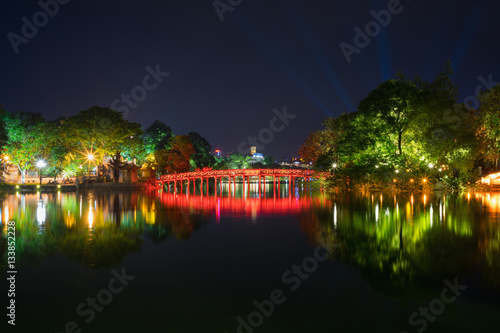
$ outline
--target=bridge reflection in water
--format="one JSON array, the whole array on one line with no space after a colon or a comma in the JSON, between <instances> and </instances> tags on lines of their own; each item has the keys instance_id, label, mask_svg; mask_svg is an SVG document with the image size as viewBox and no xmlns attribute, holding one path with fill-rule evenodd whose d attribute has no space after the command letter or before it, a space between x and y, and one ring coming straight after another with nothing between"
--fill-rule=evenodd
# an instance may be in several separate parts
<instances>
[{"instance_id":1,"label":"bridge reflection in water","mask_svg":"<svg viewBox=\"0 0 500 333\"><path fill-rule=\"evenodd\" d=\"M295 188L294 195L282 196L290 191L285 185L281 198L278 191L277 195L268 192L267 195L251 197L245 194L252 191L246 188L242 193L236 188L231 194L220 195L213 191L211 195L196 195L172 193L160 191L159 196L162 206L176 207L187 213L192 213L198 211L208 212L210 211L215 212L217 224L220 222L221 215L230 215L251 217L255 221L258 216L267 215L282 215L295 214L310 211L314 204L325 199L323 198L305 196L299 197L299 190ZM258 187L255 184L253 191ZM237 187L242 187L245 185L237 185ZM239 194L235 196L234 193Z\"/></svg>"}]
</instances>

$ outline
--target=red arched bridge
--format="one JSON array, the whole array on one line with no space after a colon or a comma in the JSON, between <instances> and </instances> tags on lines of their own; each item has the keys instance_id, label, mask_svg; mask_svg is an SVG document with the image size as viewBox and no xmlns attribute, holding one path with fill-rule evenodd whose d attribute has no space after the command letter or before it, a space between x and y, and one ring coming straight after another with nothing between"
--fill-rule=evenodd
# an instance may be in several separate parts
<instances>
[{"instance_id":1,"label":"red arched bridge","mask_svg":"<svg viewBox=\"0 0 500 333\"><path fill-rule=\"evenodd\" d=\"M163 187L167 183L169 190L172 183L177 190L177 183L180 183L182 193L183 189L183 184L187 181L188 190L192 181L194 188L195 180L200 179L200 190L203 191L203 184L206 179L207 186L210 179L214 179L215 186L222 186L223 179L227 179L228 187L236 183L237 178L242 180L242 184L258 181L259 190L261 184L272 182L275 187L277 182L278 188L282 177L288 181L290 188L294 187L295 178L301 178L307 180L311 178L324 178L326 173L309 170L287 169L231 169L229 170L214 170L200 171L163 175L157 182L158 185ZM208 193L208 185L207 190Z\"/></svg>"}]
</instances>

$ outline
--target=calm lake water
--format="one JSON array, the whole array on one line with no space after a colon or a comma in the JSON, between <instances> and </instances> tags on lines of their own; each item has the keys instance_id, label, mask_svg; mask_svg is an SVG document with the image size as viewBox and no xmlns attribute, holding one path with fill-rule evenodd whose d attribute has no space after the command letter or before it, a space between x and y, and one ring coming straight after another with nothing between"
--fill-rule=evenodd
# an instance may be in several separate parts
<instances>
[{"instance_id":1,"label":"calm lake water","mask_svg":"<svg viewBox=\"0 0 500 333\"><path fill-rule=\"evenodd\" d=\"M249 332L499 332L500 317L500 194L476 194L453 196L448 194L402 195L349 193L345 194L304 193L297 190L291 195L283 186L282 193L276 197L272 192L243 194L239 187L235 196L193 195L146 192L101 192L5 195L1 199L1 269L7 273L7 221L16 221L16 330L23 332ZM8 301L4 300L2 317L5 323ZM4 278L2 295L10 288Z\"/></svg>"}]
</instances>

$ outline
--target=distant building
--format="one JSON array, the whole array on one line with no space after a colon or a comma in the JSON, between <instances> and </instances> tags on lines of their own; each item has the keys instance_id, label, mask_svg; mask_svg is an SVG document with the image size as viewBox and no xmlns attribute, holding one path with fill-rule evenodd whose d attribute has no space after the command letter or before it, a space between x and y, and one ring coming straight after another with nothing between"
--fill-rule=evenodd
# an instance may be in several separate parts
<instances>
[{"instance_id":1,"label":"distant building","mask_svg":"<svg viewBox=\"0 0 500 333\"><path fill-rule=\"evenodd\" d=\"M259 153L254 153L252 156L252 158L250 162L251 163L253 164L254 163L264 162L264 158L263 154Z\"/></svg>"},{"instance_id":2,"label":"distant building","mask_svg":"<svg viewBox=\"0 0 500 333\"><path fill-rule=\"evenodd\" d=\"M312 167L312 163L306 163L297 158L293 157L295 158L287 158L286 161L279 163L283 166L287 166L293 168L309 169Z\"/></svg>"},{"instance_id":3,"label":"distant building","mask_svg":"<svg viewBox=\"0 0 500 333\"><path fill-rule=\"evenodd\" d=\"M216 150L212 150L210 153L210 155L218 157L222 157L224 156L223 152L219 149L214 149Z\"/></svg>"}]
</instances>

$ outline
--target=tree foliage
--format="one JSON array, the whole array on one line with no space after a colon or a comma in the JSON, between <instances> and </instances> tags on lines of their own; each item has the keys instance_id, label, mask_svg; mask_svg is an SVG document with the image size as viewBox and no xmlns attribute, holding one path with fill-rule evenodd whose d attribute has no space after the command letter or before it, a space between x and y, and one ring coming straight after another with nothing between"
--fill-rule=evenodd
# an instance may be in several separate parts
<instances>
[{"instance_id":1,"label":"tree foliage","mask_svg":"<svg viewBox=\"0 0 500 333\"><path fill-rule=\"evenodd\" d=\"M154 153L155 151L164 150L169 150L171 147L171 141L174 136L172 129L159 120L155 120L151 126L144 130L143 138L148 154Z\"/></svg>"},{"instance_id":2,"label":"tree foliage","mask_svg":"<svg viewBox=\"0 0 500 333\"><path fill-rule=\"evenodd\" d=\"M483 92L480 97L480 111L477 117L479 124L477 134L478 139L480 143L480 148L484 158L494 160L497 168L498 166L498 160L500 156L500 86L496 86L490 91Z\"/></svg>"},{"instance_id":3,"label":"tree foliage","mask_svg":"<svg viewBox=\"0 0 500 333\"><path fill-rule=\"evenodd\" d=\"M109 167L113 170L113 179L119 181L119 171L132 162L140 167L145 163L158 170L158 174L190 171L192 162L194 166L209 167L217 162L210 154L211 146L206 139L195 132L184 135L174 136L171 128L157 120L143 132L140 124L125 120L121 112L96 106L80 112L73 116L48 122L39 114L25 112L9 113L0 106L0 141L4 156L9 156L9 162L17 166L22 175L22 179L24 183L26 170L34 168L37 160L42 159L47 163L43 171L44 175L54 177L61 175L66 176L87 175L94 166Z\"/></svg>"},{"instance_id":4,"label":"tree foliage","mask_svg":"<svg viewBox=\"0 0 500 333\"><path fill-rule=\"evenodd\" d=\"M38 113L21 112L13 113L2 112L2 121L4 124L6 141L3 147L5 153L10 159L10 163L14 164L18 168L22 175L21 182L24 183L25 179L26 170L33 168L36 158L40 158L46 145L48 133L47 129L47 125L42 115Z\"/></svg>"},{"instance_id":5,"label":"tree foliage","mask_svg":"<svg viewBox=\"0 0 500 333\"><path fill-rule=\"evenodd\" d=\"M192 157L195 169L196 168L212 167L215 163L215 158L211 154L212 147L205 138L201 137L200 133L194 132L190 132L188 135L191 142L195 151Z\"/></svg>"},{"instance_id":6,"label":"tree foliage","mask_svg":"<svg viewBox=\"0 0 500 333\"><path fill-rule=\"evenodd\" d=\"M168 154L163 155L162 157L165 164L165 170L169 173L179 173L188 172L190 169L190 160L192 155L195 154L195 150L191 141L187 135L180 135L176 136L172 139L171 146L172 146Z\"/></svg>"},{"instance_id":7,"label":"tree foliage","mask_svg":"<svg viewBox=\"0 0 500 333\"><path fill-rule=\"evenodd\" d=\"M367 95L359 104L357 111L326 119L321 130L311 133L299 151L301 157L305 162L313 161L316 169L331 172L331 184L347 184L365 186L381 185L385 187L399 187L401 183L428 180L442 180L446 177L457 178L459 182L473 182L474 168L481 163L481 158L498 159L500 145L498 138L500 134L500 94L498 88L483 94L481 100L481 108L479 113L457 102L458 91L451 78L453 72L449 64L430 82L424 81L418 77L412 80L407 79L402 73L398 73L397 78L382 83Z\"/></svg>"},{"instance_id":8,"label":"tree foliage","mask_svg":"<svg viewBox=\"0 0 500 333\"><path fill-rule=\"evenodd\" d=\"M402 155L403 136L407 131L417 107L419 100L419 91L413 83L397 80L389 80L381 84L359 103L358 109L361 114L365 115L368 120L376 126L370 126L369 129L374 131L373 135L384 136L390 139L388 143L394 142L394 149L398 155Z\"/></svg>"},{"instance_id":9,"label":"tree foliage","mask_svg":"<svg viewBox=\"0 0 500 333\"><path fill-rule=\"evenodd\" d=\"M74 152L81 164L93 162L98 165L103 163L105 159L109 161L109 165L113 170L113 178L116 183L119 177L119 171L124 165L124 160L145 159L145 148L141 137L143 133L140 123L131 123L123 118L122 113L111 109L95 106L87 110L81 111L76 115L67 119L64 123L64 131L66 135L66 145Z\"/></svg>"}]
</instances>

